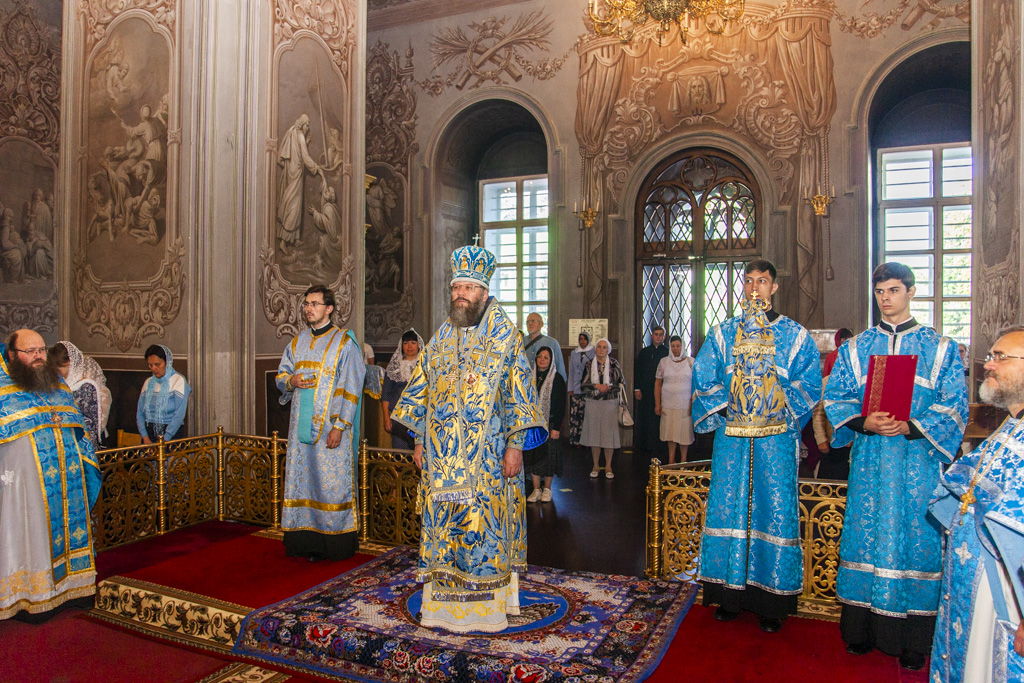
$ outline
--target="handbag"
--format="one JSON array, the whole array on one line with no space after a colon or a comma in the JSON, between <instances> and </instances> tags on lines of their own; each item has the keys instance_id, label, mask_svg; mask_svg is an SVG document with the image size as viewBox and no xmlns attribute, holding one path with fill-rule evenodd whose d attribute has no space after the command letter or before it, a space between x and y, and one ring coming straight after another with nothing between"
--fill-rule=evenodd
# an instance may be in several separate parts
<instances>
[{"instance_id":1,"label":"handbag","mask_svg":"<svg viewBox=\"0 0 1024 683\"><path fill-rule=\"evenodd\" d=\"M634 420L629 410L628 397L623 383L619 385L618 406L618 422L621 427L632 427L634 424Z\"/></svg>"}]
</instances>

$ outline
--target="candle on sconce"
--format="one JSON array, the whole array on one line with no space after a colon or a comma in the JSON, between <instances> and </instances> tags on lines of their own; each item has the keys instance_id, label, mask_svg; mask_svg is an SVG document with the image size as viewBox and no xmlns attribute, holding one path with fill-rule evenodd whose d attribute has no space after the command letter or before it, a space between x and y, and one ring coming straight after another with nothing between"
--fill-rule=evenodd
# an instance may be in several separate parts
<instances>
[{"instance_id":1,"label":"candle on sconce","mask_svg":"<svg viewBox=\"0 0 1024 683\"><path fill-rule=\"evenodd\" d=\"M601 205L600 199L598 199L596 207L596 211L600 212L600 203Z\"/></svg>"},{"instance_id":2,"label":"candle on sconce","mask_svg":"<svg viewBox=\"0 0 1024 683\"><path fill-rule=\"evenodd\" d=\"M578 213L578 202L574 202L574 213Z\"/></svg>"},{"instance_id":3,"label":"candle on sconce","mask_svg":"<svg viewBox=\"0 0 1024 683\"><path fill-rule=\"evenodd\" d=\"M834 183L831 188L831 197L834 198L835 198L836 194Z\"/></svg>"}]
</instances>

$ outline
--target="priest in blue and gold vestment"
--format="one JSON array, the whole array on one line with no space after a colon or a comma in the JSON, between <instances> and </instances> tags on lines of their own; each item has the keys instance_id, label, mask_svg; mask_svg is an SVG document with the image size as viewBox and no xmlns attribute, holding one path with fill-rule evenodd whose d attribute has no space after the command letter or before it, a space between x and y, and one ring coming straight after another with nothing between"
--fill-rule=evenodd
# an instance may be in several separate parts
<instances>
[{"instance_id":1,"label":"priest in blue and gold vestment","mask_svg":"<svg viewBox=\"0 0 1024 683\"><path fill-rule=\"evenodd\" d=\"M1024 432L1024 326L1003 333L990 350L985 362L985 380L978 393L982 401L1006 410L1010 415L977 449L956 460L945 472L928 508L945 529L945 548L941 594L932 651L930 680L946 683L973 683L977 681L1024 681L1024 627L1021 617L1024 606Z\"/></svg>"},{"instance_id":2,"label":"priest in blue and gold vestment","mask_svg":"<svg viewBox=\"0 0 1024 683\"><path fill-rule=\"evenodd\" d=\"M336 306L333 291L322 285L313 285L306 291L303 310L310 328L301 332L285 349L278 369L277 384L282 393L281 404L291 402L282 522L286 555L305 556L312 561L321 559L340 560L354 555L358 545L357 468L358 428L366 368L361 347L351 331L339 329L330 320Z\"/></svg>"},{"instance_id":3,"label":"priest in blue and gold vestment","mask_svg":"<svg viewBox=\"0 0 1024 683\"><path fill-rule=\"evenodd\" d=\"M874 648L900 658L901 666L912 671L922 668L931 646L941 579L941 543L939 527L926 510L944 465L953 461L962 440L968 415L967 391L957 344L913 319L910 304L916 290L914 274L907 266L894 262L878 265L871 278L882 321L842 345L825 390L825 411L834 428L832 446L843 447L853 442L847 501L840 547L837 594L843 606L840 628L849 652L862 655ZM909 421L897 421L893 415L879 411L861 416L870 358L874 355L918 355Z\"/></svg>"},{"instance_id":4,"label":"priest in blue and gold vestment","mask_svg":"<svg viewBox=\"0 0 1024 683\"><path fill-rule=\"evenodd\" d=\"M704 582L705 604L719 604L714 617L721 622L735 619L743 609L757 613L764 632L778 632L784 618L796 610L796 599L803 589L803 555L799 530L798 475L801 432L821 394L820 353L804 327L771 309L771 297L778 289L775 266L766 260L755 260L745 266L743 313L712 328L695 361L693 415L696 432L715 432L712 473L701 549L699 579Z\"/></svg>"},{"instance_id":5,"label":"priest in blue and gold vestment","mask_svg":"<svg viewBox=\"0 0 1024 683\"><path fill-rule=\"evenodd\" d=\"M526 570L526 530L522 451L542 444L547 436L538 408L531 372L516 325L488 292L495 265L495 256L477 245L458 248L451 257L453 274L450 317L427 344L390 419L408 427L414 438L414 460L423 470L419 503L422 525L418 578L423 584L421 625L459 632L498 632L508 627L507 615L519 614L519 576Z\"/></svg>"},{"instance_id":6,"label":"priest in blue and gold vestment","mask_svg":"<svg viewBox=\"0 0 1024 683\"><path fill-rule=\"evenodd\" d=\"M101 478L93 447L71 393L55 369L46 364L46 348L41 336L31 330L18 330L0 348L0 620L13 616L30 622L41 621L67 605L92 606L96 577L90 510L99 495Z\"/></svg>"}]
</instances>

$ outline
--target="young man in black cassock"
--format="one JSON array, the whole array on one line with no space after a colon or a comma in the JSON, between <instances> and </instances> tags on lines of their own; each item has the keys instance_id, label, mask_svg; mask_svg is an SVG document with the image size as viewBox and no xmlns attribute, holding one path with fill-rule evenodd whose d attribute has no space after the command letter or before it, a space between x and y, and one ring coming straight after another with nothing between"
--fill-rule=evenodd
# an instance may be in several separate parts
<instances>
[{"instance_id":1,"label":"young man in black cassock","mask_svg":"<svg viewBox=\"0 0 1024 683\"><path fill-rule=\"evenodd\" d=\"M668 356L669 350L664 343L665 329L659 325L652 329L652 344L643 348L637 357L634 369L634 395L637 402L637 407L634 431L634 450L639 451L646 451L659 454L664 448L664 444L660 439L660 418L655 412L655 397L654 392L657 369L661 359Z\"/></svg>"}]
</instances>

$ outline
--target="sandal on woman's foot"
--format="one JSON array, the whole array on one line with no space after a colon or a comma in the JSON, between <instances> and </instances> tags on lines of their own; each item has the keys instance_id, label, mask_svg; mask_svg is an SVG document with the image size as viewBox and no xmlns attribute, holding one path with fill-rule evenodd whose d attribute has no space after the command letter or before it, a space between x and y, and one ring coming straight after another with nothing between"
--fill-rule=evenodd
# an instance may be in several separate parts
<instances>
[{"instance_id":1,"label":"sandal on woman's foot","mask_svg":"<svg viewBox=\"0 0 1024 683\"><path fill-rule=\"evenodd\" d=\"M614 479L615 477L614 473L611 471L606 471L605 476L608 479Z\"/></svg>"},{"instance_id":2,"label":"sandal on woman's foot","mask_svg":"<svg viewBox=\"0 0 1024 683\"><path fill-rule=\"evenodd\" d=\"M592 470L590 474L590 478L596 478L599 476L599 472L596 468L595 470Z\"/></svg>"}]
</instances>

